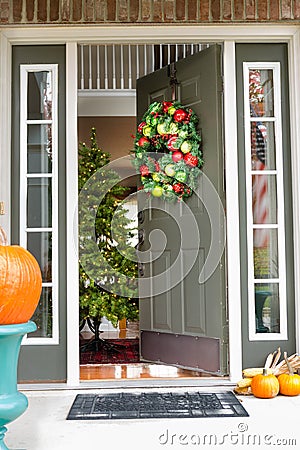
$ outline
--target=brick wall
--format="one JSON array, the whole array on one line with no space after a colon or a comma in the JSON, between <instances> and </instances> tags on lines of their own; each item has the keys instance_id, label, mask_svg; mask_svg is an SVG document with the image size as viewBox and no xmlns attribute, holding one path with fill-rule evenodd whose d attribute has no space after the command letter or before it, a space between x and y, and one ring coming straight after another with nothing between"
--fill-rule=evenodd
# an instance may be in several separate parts
<instances>
[{"instance_id":1,"label":"brick wall","mask_svg":"<svg viewBox=\"0 0 300 450\"><path fill-rule=\"evenodd\" d=\"M39 24L44 23L53 24L131 23L226 23L249 22L299 22L300 16L300 0L59 0L0 0L0 25L23 24Z\"/></svg>"}]
</instances>

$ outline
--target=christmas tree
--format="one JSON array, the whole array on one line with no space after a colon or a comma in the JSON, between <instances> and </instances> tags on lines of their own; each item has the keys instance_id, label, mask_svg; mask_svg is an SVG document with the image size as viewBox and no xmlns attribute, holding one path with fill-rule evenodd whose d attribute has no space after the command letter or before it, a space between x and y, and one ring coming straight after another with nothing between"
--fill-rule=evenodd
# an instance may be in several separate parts
<instances>
[{"instance_id":1,"label":"christmas tree","mask_svg":"<svg viewBox=\"0 0 300 450\"><path fill-rule=\"evenodd\" d=\"M106 166L110 161L110 154L98 147L95 128L92 127L90 137L90 148L84 143L79 143L79 161L78 165L79 193L85 191L90 204L95 211L93 235L90 239L90 223L85 219L90 213L89 208L79 203L79 247L82 247L84 241L84 252L80 252L80 320L92 319L97 331L102 317L106 317L115 327L120 319L138 320L138 305L136 284L137 274L137 266L134 247L130 246L129 241L135 235L132 220L128 219L126 206L122 205L122 201L128 189L118 184L120 179L117 173L112 170L108 170ZM123 279L118 274L124 275ZM108 185L113 187L107 189ZM100 261L105 261L104 265Z\"/></svg>"}]
</instances>

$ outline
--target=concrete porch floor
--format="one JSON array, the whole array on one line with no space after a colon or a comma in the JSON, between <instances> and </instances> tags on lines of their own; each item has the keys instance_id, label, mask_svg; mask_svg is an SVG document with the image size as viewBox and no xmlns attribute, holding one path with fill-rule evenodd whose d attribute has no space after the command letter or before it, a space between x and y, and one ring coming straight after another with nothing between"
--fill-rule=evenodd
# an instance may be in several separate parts
<instances>
[{"instance_id":1,"label":"concrete porch floor","mask_svg":"<svg viewBox=\"0 0 300 450\"><path fill-rule=\"evenodd\" d=\"M24 391L29 401L29 407L23 415L8 426L5 443L11 450L75 450L91 448L97 450L107 449L144 450L191 448L250 449L267 449L281 447L288 449L300 449L300 397L289 397L279 396L273 399L266 400L242 396L238 396L250 417L230 418L183 419L167 419L103 421L67 421L66 417L77 393L98 393L111 392L111 389L81 389L79 390L33 391ZM201 387L197 388L177 387L176 391L188 391L217 392L231 390L231 387ZM151 389L155 391L170 391L175 389L166 387ZM141 392L145 389L133 388L125 391ZM113 392L119 391L118 387Z\"/></svg>"}]
</instances>

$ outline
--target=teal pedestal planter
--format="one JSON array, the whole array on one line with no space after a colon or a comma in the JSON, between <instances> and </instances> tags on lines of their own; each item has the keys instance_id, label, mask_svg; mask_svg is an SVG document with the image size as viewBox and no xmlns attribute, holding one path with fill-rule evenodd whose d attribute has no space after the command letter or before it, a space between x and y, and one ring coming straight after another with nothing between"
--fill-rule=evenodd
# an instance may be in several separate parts
<instances>
[{"instance_id":1,"label":"teal pedestal planter","mask_svg":"<svg viewBox=\"0 0 300 450\"><path fill-rule=\"evenodd\" d=\"M11 325L1 325L0 328L0 450L8 450L8 448L4 442L4 435L7 430L5 426L17 418L27 409L28 403L26 396L17 390L17 372L18 360L21 342L24 335L36 330L36 326L34 322L30 321L26 323Z\"/></svg>"}]
</instances>

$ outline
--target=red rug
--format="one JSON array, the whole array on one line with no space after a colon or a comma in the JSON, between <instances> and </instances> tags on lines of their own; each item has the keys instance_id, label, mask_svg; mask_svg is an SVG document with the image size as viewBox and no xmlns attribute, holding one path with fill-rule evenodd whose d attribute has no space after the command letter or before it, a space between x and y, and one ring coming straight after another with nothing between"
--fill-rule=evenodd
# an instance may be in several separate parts
<instances>
[{"instance_id":1,"label":"red rug","mask_svg":"<svg viewBox=\"0 0 300 450\"><path fill-rule=\"evenodd\" d=\"M99 351L80 351L80 365L89 364L116 364L137 363L140 361L139 354L139 339L138 338L134 339L109 339L105 341L112 345L114 349L104 348ZM85 344L89 341L81 341L80 346Z\"/></svg>"}]
</instances>

